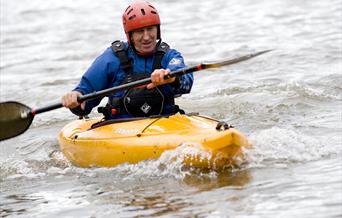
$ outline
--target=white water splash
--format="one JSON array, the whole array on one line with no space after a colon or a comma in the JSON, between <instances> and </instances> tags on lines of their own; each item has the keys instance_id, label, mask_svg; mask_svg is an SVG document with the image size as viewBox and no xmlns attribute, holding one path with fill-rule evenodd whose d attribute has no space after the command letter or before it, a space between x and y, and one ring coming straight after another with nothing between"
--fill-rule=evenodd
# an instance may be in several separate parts
<instances>
[{"instance_id":1,"label":"white water splash","mask_svg":"<svg viewBox=\"0 0 342 218\"><path fill-rule=\"evenodd\" d=\"M259 166L268 165L267 163L275 164L279 163L284 164L288 164L292 162L302 162L318 160L323 157L340 153L341 151L339 147L340 146L337 139L324 140L319 138L316 136L309 136L299 132L294 129L284 129L277 127L271 127L273 128L262 130L254 133L249 137L253 145L253 149L245 151L248 157L251 166Z\"/></svg>"},{"instance_id":2,"label":"white water splash","mask_svg":"<svg viewBox=\"0 0 342 218\"><path fill-rule=\"evenodd\" d=\"M182 179L189 175L193 172L200 169L192 168L184 164L184 160L189 157L199 157L204 160L211 158L211 153L200 148L200 145L194 144L183 144L175 149L163 152L161 156L157 159L149 160L140 162L136 164L123 164L116 167L118 171L127 175L124 179L132 179L142 177L142 176L151 178L155 177L159 178L172 177L178 179Z\"/></svg>"}]
</instances>

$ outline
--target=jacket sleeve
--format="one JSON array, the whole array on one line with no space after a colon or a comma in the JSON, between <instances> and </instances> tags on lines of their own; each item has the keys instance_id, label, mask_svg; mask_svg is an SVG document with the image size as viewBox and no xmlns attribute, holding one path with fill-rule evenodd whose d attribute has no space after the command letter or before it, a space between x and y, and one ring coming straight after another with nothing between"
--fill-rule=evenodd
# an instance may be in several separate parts
<instances>
[{"instance_id":1,"label":"jacket sleeve","mask_svg":"<svg viewBox=\"0 0 342 218\"><path fill-rule=\"evenodd\" d=\"M80 92L84 95L105 89L110 87L112 81L115 75L119 68L119 61L114 58L114 54L108 48L104 53L95 59L95 60L82 77L79 84L74 90ZM79 107L70 110L76 115L83 116L89 114L93 108L97 106L101 101L103 97L92 100L86 102L85 109L83 110Z\"/></svg>"},{"instance_id":2,"label":"jacket sleeve","mask_svg":"<svg viewBox=\"0 0 342 218\"><path fill-rule=\"evenodd\" d=\"M180 96L181 94L185 94L190 93L193 84L194 76L193 78L193 73L188 73L188 74L177 76L176 80L172 85L174 94ZM162 61L166 61L165 65L168 70L173 71L185 68L186 66L184 62L184 60L180 52L179 52L174 49L170 49L168 53L166 54L166 58Z\"/></svg>"}]
</instances>

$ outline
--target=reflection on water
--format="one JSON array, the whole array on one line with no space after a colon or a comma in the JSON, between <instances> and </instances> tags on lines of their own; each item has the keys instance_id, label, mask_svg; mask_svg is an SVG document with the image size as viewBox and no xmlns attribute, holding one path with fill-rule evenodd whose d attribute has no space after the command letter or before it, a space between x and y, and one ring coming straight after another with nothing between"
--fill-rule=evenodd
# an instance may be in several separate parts
<instances>
[{"instance_id":1,"label":"reflection on water","mask_svg":"<svg viewBox=\"0 0 342 218\"><path fill-rule=\"evenodd\" d=\"M183 179L179 180L164 178L154 179L142 178L139 180L139 184L133 184L127 183L121 187L121 191L116 190L111 183L101 188L101 190L96 198L96 202L100 204L106 204L111 202L115 202L120 205L121 209L119 210L115 206L117 212L128 215L138 214L143 217L156 216L161 216L169 214L186 215L188 211L192 211L191 207L195 204L189 199L194 198L195 202L199 199L195 196L221 188L233 191L227 200L229 204L229 199L235 201L239 198L238 193L233 193L236 191L243 190L250 180L250 174L249 170L240 170L233 172L229 171L213 172L205 172L197 170L192 170L191 173L187 174ZM199 213L193 210L192 214L197 214Z\"/></svg>"},{"instance_id":2,"label":"reflection on water","mask_svg":"<svg viewBox=\"0 0 342 218\"><path fill-rule=\"evenodd\" d=\"M209 191L213 189L215 189L223 187L229 187L232 189L243 189L245 185L246 185L251 181L251 177L250 170L246 169L244 170L228 170L216 172L212 172L208 175L213 175L214 173L214 176L206 176L206 174L190 174L186 175L183 181L185 184L196 188L198 192Z\"/></svg>"}]
</instances>

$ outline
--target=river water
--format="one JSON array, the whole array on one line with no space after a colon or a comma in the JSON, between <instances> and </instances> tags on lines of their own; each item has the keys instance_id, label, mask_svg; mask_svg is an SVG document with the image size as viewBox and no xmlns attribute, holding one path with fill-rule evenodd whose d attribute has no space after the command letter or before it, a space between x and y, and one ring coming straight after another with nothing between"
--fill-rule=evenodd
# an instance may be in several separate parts
<instances>
[{"instance_id":1,"label":"river water","mask_svg":"<svg viewBox=\"0 0 342 218\"><path fill-rule=\"evenodd\" d=\"M185 1L175 0L171 1L152 1L161 14L163 39L182 53L188 65L237 56L266 49L275 49L269 53L237 65L195 73L195 82L192 93L177 99L177 103L188 112L199 112L228 122L247 135L255 147L245 152L250 162L239 169L216 172L201 172L197 170L183 169L179 163L169 161L181 151L166 152L161 158L133 165L125 164L111 168L82 169L71 165L63 156L59 149L57 135L62 126L77 118L64 108L36 116L31 128L23 135L0 143L0 217L197 217L342 217L342 211L342 33L342 2L338 0L319 0L303 1L285 0L263 1L241 0L191 0ZM0 0L1 17L0 34L0 101L16 100L35 108L57 102L66 91L71 90L94 59L98 55L116 39L125 39L121 23L121 14L129 1L97 0L52 1L40 0Z\"/></svg>"}]
</instances>

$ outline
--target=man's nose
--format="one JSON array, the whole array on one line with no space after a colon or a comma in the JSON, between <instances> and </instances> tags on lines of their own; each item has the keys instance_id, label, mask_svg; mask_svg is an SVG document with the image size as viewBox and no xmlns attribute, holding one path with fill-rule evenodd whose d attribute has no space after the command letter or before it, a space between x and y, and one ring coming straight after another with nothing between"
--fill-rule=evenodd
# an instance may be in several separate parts
<instances>
[{"instance_id":1,"label":"man's nose","mask_svg":"<svg viewBox=\"0 0 342 218\"><path fill-rule=\"evenodd\" d=\"M149 39L150 38L150 34L148 30L146 29L144 29L143 32L143 39Z\"/></svg>"}]
</instances>

